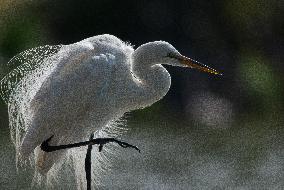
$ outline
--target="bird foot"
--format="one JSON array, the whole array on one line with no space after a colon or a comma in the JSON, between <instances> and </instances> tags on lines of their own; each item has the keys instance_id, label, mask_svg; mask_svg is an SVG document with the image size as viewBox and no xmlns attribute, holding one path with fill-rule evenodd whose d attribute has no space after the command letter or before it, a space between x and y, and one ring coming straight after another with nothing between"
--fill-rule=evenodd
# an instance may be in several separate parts
<instances>
[{"instance_id":1,"label":"bird foot","mask_svg":"<svg viewBox=\"0 0 284 190\"><path fill-rule=\"evenodd\" d=\"M40 146L43 151L48 152L52 152L54 151L66 149L78 147L92 145L98 144L99 146L99 152L101 152L103 148L104 145L111 142L117 143L120 146L124 148L133 148L139 152L140 154L140 149L136 146L130 144L116 139L114 138L99 138L91 139L88 141L81 142L72 144L60 145L55 146L49 145L50 140L54 137L52 136L46 140L42 142L41 146Z\"/></svg>"},{"instance_id":2,"label":"bird foot","mask_svg":"<svg viewBox=\"0 0 284 190\"><path fill-rule=\"evenodd\" d=\"M117 143L118 145L124 148L133 148L139 152L139 153L141 152L139 148L138 147L122 141L118 140L114 138L98 138L90 140L92 142L90 143L99 144L99 152L101 152L103 148L104 145L111 142Z\"/></svg>"},{"instance_id":3,"label":"bird foot","mask_svg":"<svg viewBox=\"0 0 284 190\"><path fill-rule=\"evenodd\" d=\"M140 149L136 146L130 144L116 139L114 138L99 138L93 139L93 134L92 134L89 141L86 141L72 144L60 145L55 146L49 145L50 140L54 137L52 136L44 141L42 143L40 147L43 151L47 152L51 152L59 150L67 149L72 148L84 146L88 146L88 147L85 160L85 167L87 186L87 190L90 190L91 188L91 157L92 145L98 144L99 146L99 152L101 152L103 148L104 145L111 142L117 143L120 146L124 148L133 148L139 152L140 154Z\"/></svg>"}]
</instances>

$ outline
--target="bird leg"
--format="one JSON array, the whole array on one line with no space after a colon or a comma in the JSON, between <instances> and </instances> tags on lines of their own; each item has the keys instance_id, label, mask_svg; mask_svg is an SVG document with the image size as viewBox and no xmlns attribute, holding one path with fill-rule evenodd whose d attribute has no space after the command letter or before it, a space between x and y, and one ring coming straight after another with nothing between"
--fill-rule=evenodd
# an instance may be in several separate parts
<instances>
[{"instance_id":1,"label":"bird leg","mask_svg":"<svg viewBox=\"0 0 284 190\"><path fill-rule=\"evenodd\" d=\"M87 190L91 190L91 165L92 167L91 158L92 145L88 145L87 151L85 159L85 170L86 176L87 186ZM93 140L94 134L91 134L90 139L91 140Z\"/></svg>"},{"instance_id":2,"label":"bird leg","mask_svg":"<svg viewBox=\"0 0 284 190\"><path fill-rule=\"evenodd\" d=\"M87 185L87 190L91 190L91 156L92 146L96 144L100 145L99 146L99 152L101 152L103 148L104 145L111 142L117 143L119 145L124 148L133 148L140 152L140 150L138 147L122 141L120 141L114 138L99 138L93 139L94 135L92 134L90 137L89 141L86 141L77 143L62 145L53 146L49 145L50 140L53 138L53 135L49 138L46 140L42 142L41 146L40 146L43 151L47 152L51 152L59 150L67 149L72 148L84 146L88 146L86 155L85 160L85 169Z\"/></svg>"},{"instance_id":3,"label":"bird leg","mask_svg":"<svg viewBox=\"0 0 284 190\"><path fill-rule=\"evenodd\" d=\"M124 148L133 148L140 152L140 149L136 146L130 144L116 139L114 138L99 138L91 139L87 141L76 143L63 145L59 145L55 146L49 145L49 141L53 138L53 134L51 137L46 140L42 142L41 146L40 146L43 151L48 152L52 152L54 151L66 149L78 147L92 145L98 144L99 146L99 152L101 152L103 148L104 145L111 142L117 143L120 146Z\"/></svg>"}]
</instances>

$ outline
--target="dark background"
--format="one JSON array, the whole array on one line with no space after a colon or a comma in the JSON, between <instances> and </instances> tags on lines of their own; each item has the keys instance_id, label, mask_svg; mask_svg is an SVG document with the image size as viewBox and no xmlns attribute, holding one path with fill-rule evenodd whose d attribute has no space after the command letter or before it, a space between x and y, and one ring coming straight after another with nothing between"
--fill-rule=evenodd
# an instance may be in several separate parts
<instances>
[{"instance_id":1,"label":"dark background","mask_svg":"<svg viewBox=\"0 0 284 190\"><path fill-rule=\"evenodd\" d=\"M284 81L283 77L284 35L284 2L275 0L241 0L235 1L227 0L217 1L193 0L157 1L116 1L112 0L96 1L59 0L55 1L30 1L0 0L0 79L11 70L6 64L13 56L24 50L46 44L70 44L91 36L107 33L112 34L136 46L150 41L161 40L169 42L183 54L211 66L224 74L223 76L215 76L193 70L166 66L172 77L172 87L165 98L149 108L132 113L128 123L132 130L125 137L135 142L147 152L143 159L146 165L142 173L132 168L125 171L125 175L140 176L129 182L113 184L118 188L163 189L270 189L284 189L284 140L283 119ZM0 108L0 156L2 160L0 172L0 185L5 189L14 189L22 184L15 172L13 147L9 137L7 106L1 101ZM123 166L125 158L121 158L116 170ZM123 180L121 176L112 175L114 181ZM132 161L142 159L135 156ZM155 179L152 183L149 179ZM12 182L18 180L17 184Z\"/></svg>"}]
</instances>

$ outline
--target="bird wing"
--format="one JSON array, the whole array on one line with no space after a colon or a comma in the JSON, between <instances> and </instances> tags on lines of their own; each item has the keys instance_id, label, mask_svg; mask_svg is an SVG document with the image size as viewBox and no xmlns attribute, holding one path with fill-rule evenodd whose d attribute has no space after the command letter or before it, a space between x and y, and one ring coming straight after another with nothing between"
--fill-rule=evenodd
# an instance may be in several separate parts
<instances>
[{"instance_id":1,"label":"bird wing","mask_svg":"<svg viewBox=\"0 0 284 190\"><path fill-rule=\"evenodd\" d=\"M102 54L98 55L81 53L76 52L69 52L69 58L58 64L54 71L46 80L41 87L31 102L32 109L35 110L30 127L26 131L21 146L21 155L28 156L35 148L52 135L54 136L50 143L52 145L67 144L81 141L88 138L88 136L100 127L100 123L93 121L90 113L94 109L98 110L99 115L94 114L98 120L104 110L104 102L107 101L106 93L110 87L109 85L115 64L115 57L110 54ZM38 169L43 172L47 172L62 155L61 151L52 153L52 154L39 151L36 155L36 161ZM91 126L95 124L96 126Z\"/></svg>"},{"instance_id":2,"label":"bird wing","mask_svg":"<svg viewBox=\"0 0 284 190\"><path fill-rule=\"evenodd\" d=\"M68 57L57 60L58 62L52 72L48 70L45 78L34 81L36 77L36 72L32 78L25 78L24 82L28 84L28 91L35 91L35 95L30 97L28 93L24 94L30 101L25 105L21 105L28 111L22 112L23 109L19 110L24 117L28 118L30 124L25 129L25 134L21 145L24 154L29 154L41 143L54 133L54 137L50 143L68 143L63 141L75 142L84 139L83 137L76 137L79 139L69 139L75 135L72 127L84 126L89 129L94 129L87 125L93 124L89 117L93 118L92 113L94 109L99 110L101 109L100 105L103 105L104 99L104 91L107 90L107 82L111 79L110 74L114 63L110 64L110 58L114 56L101 54L96 56L95 51L86 49L79 50L81 46L68 46L68 52L60 52ZM92 132L87 132L88 136ZM88 123L83 123L87 120ZM28 82L30 80L35 82ZM17 91L21 91L19 88Z\"/></svg>"},{"instance_id":3,"label":"bird wing","mask_svg":"<svg viewBox=\"0 0 284 190\"><path fill-rule=\"evenodd\" d=\"M15 68L5 76L0 82L0 95L2 99L3 99L5 103L8 103L9 98L13 92L17 85L21 80L24 77L30 72L34 70L40 66L44 61L45 60L50 57L57 53L62 47L62 45L47 45L43 46L40 46L35 48L29 49L18 54L11 59L7 64L9 68Z\"/></svg>"},{"instance_id":4,"label":"bird wing","mask_svg":"<svg viewBox=\"0 0 284 190\"><path fill-rule=\"evenodd\" d=\"M19 88L18 87L21 82L25 78L31 73L42 65L50 63L46 61L46 60L54 55L61 49L63 45L55 45L53 46L47 45L26 50L20 53L13 57L7 64L9 68L13 68L0 82L0 95L4 102L8 105L9 119L9 123L11 139L14 144L16 148L16 152L18 152L21 141L24 135L27 130L27 126L24 120L23 114L26 110L22 109L23 107L23 96L18 92L21 91L24 93L25 87ZM39 72L38 75L42 75Z\"/></svg>"}]
</instances>

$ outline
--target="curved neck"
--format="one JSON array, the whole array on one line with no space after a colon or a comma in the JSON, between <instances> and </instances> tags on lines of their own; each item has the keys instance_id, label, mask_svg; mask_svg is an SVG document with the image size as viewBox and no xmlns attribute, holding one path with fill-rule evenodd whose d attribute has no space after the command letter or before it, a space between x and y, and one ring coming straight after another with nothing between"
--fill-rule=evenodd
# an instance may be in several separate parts
<instances>
[{"instance_id":1,"label":"curved neck","mask_svg":"<svg viewBox=\"0 0 284 190\"><path fill-rule=\"evenodd\" d=\"M132 63L132 70L134 77L139 79L135 81L135 85L133 93L133 97L129 97L134 99L133 102L135 102L135 108L143 108L149 106L154 103L161 99L165 96L169 89L171 84L171 79L170 75L167 71L162 65L158 64L151 64L138 61L134 59Z\"/></svg>"}]
</instances>

